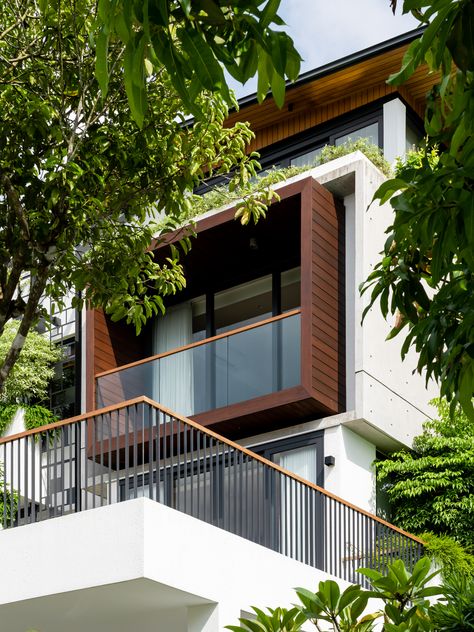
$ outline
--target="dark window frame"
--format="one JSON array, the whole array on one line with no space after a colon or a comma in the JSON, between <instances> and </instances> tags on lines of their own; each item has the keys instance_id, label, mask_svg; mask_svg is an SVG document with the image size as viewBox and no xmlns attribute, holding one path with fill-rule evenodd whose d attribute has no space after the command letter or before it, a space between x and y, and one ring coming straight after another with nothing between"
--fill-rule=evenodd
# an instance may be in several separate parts
<instances>
[{"instance_id":1,"label":"dark window frame","mask_svg":"<svg viewBox=\"0 0 474 632\"><path fill-rule=\"evenodd\" d=\"M383 103L377 103L376 107L371 107L354 118L354 111L308 129L288 139L281 141L261 152L260 162L263 170L270 168L275 164L284 167L290 166L291 160L309 152L328 145L334 145L335 139L342 135L350 133L374 123L378 124L378 145L383 151Z\"/></svg>"},{"instance_id":2,"label":"dark window frame","mask_svg":"<svg viewBox=\"0 0 474 632\"><path fill-rule=\"evenodd\" d=\"M234 283L218 289L213 289L205 292L206 313L206 325L205 329L206 333L206 338L212 337L216 335L215 315L215 295L222 291L228 290L238 285L251 282L264 276L271 275L272 279L272 318L282 314L282 298L281 277L282 273L302 266L300 262L299 265L284 268L277 266L270 270L246 280L241 283Z\"/></svg>"},{"instance_id":3,"label":"dark window frame","mask_svg":"<svg viewBox=\"0 0 474 632\"><path fill-rule=\"evenodd\" d=\"M273 462L273 458L276 453L284 452L303 447L315 445L317 446L316 456L317 460L317 486L324 487L324 430L318 430L310 432L255 445L250 447L252 451Z\"/></svg>"}]
</instances>

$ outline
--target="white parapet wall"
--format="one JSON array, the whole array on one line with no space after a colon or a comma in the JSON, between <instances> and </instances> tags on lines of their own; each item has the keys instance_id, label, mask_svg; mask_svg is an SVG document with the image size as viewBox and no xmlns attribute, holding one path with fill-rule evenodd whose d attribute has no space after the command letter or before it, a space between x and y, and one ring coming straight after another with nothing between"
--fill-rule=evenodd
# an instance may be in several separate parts
<instances>
[{"instance_id":1,"label":"white parapet wall","mask_svg":"<svg viewBox=\"0 0 474 632\"><path fill-rule=\"evenodd\" d=\"M249 612L251 606L289 606L295 601L294 586L304 586L315 589L319 581L328 575L239 537L149 500L141 498L0 532L0 558L2 562L2 577L0 581L0 630L7 632L23 632L32 629L42 632L130 632L215 632L223 630L226 624L236 624L241 612ZM339 579L340 586L348 585Z\"/></svg>"}]
</instances>

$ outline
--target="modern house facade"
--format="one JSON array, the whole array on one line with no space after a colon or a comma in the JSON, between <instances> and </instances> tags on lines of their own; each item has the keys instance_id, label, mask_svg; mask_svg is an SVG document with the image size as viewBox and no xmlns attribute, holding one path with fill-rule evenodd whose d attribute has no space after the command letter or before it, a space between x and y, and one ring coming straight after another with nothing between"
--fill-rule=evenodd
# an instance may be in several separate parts
<instances>
[{"instance_id":1,"label":"modern house facade","mask_svg":"<svg viewBox=\"0 0 474 632\"><path fill-rule=\"evenodd\" d=\"M184 261L188 287L169 302L165 315L149 322L139 337L125 323L113 323L102 311L86 311L66 328L77 360L72 383L78 416L54 427L1 440L0 459L4 469L2 555L9 580L0 596L0 622L8 622L7 631L44 630L126 630L220 630L253 605L291 604L291 588L331 576L346 582L357 581L357 568L401 556L409 564L421 554L422 543L374 515L382 509L371 466L378 453L409 445L430 413L429 400L435 395L413 371L415 359L409 356L402 365L398 340L384 342L390 327L375 308L360 322L368 298L357 291L377 261L391 217L390 205L369 204L384 176L362 153L356 152L309 169L275 186L279 199L270 206L267 219L246 228L235 222L233 204L196 218L197 239ZM251 149L260 151L262 167L311 165L323 146L363 137L380 146L390 163L420 138L425 95L432 82L422 68L398 91L386 85L386 77L397 69L413 34L406 35L307 74L288 88L285 106L279 111L271 99L260 106L250 97L228 121L249 120L257 136ZM166 258L170 242L152 245L157 261Z\"/></svg>"}]
</instances>

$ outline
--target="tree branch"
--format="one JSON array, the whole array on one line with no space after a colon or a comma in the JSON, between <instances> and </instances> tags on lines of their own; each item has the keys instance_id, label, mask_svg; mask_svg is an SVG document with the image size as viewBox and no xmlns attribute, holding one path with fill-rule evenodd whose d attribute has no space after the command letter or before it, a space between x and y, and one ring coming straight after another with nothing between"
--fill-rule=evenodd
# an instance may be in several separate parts
<instances>
[{"instance_id":1,"label":"tree branch","mask_svg":"<svg viewBox=\"0 0 474 632\"><path fill-rule=\"evenodd\" d=\"M22 204L18 192L13 185L9 177L5 173L0 173L0 185L4 188L8 202L18 219L20 225L20 229L22 237L26 242L30 242L30 233L27 218Z\"/></svg>"}]
</instances>

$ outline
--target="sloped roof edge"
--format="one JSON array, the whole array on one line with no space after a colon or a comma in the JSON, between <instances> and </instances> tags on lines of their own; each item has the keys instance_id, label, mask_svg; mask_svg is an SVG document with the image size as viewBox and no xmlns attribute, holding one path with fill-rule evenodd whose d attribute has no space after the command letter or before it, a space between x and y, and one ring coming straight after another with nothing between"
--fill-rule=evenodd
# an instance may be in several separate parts
<instances>
[{"instance_id":1,"label":"sloped roof edge","mask_svg":"<svg viewBox=\"0 0 474 632\"><path fill-rule=\"evenodd\" d=\"M288 91L341 70L355 64L410 43L415 39L421 36L426 27L421 27L402 34L346 56L334 61L301 74L295 82L286 81L286 90ZM253 93L237 100L240 109L247 106L257 104L257 93Z\"/></svg>"}]
</instances>

